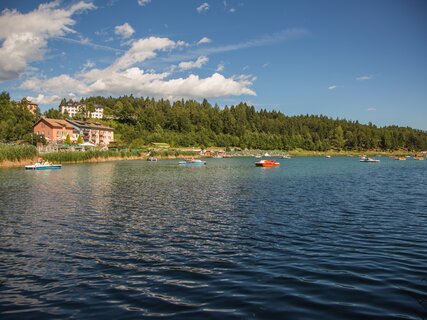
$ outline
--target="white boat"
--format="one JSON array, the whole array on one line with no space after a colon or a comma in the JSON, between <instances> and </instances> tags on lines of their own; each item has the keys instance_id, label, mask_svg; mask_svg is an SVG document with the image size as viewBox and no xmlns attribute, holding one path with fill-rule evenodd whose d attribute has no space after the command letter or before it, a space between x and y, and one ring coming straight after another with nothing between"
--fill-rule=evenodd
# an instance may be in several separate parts
<instances>
[{"instance_id":1,"label":"white boat","mask_svg":"<svg viewBox=\"0 0 427 320\"><path fill-rule=\"evenodd\" d=\"M178 165L206 165L206 161L204 161L197 159L184 159L183 161L179 161Z\"/></svg>"},{"instance_id":2,"label":"white boat","mask_svg":"<svg viewBox=\"0 0 427 320\"><path fill-rule=\"evenodd\" d=\"M50 170L61 169L62 167L62 165L61 164L57 164L43 163L37 162L33 165L26 165L25 168L27 170Z\"/></svg>"},{"instance_id":3,"label":"white boat","mask_svg":"<svg viewBox=\"0 0 427 320\"><path fill-rule=\"evenodd\" d=\"M326 155L326 158L331 158L331 156L330 155Z\"/></svg>"},{"instance_id":4,"label":"white boat","mask_svg":"<svg viewBox=\"0 0 427 320\"><path fill-rule=\"evenodd\" d=\"M211 157L214 159L221 159L224 157L221 155L216 155Z\"/></svg>"},{"instance_id":5,"label":"white boat","mask_svg":"<svg viewBox=\"0 0 427 320\"><path fill-rule=\"evenodd\" d=\"M291 156L289 155L284 155L280 158L285 159L291 159Z\"/></svg>"},{"instance_id":6,"label":"white boat","mask_svg":"<svg viewBox=\"0 0 427 320\"><path fill-rule=\"evenodd\" d=\"M264 155L264 157L271 157L271 155L270 154L266 152Z\"/></svg>"},{"instance_id":7,"label":"white boat","mask_svg":"<svg viewBox=\"0 0 427 320\"><path fill-rule=\"evenodd\" d=\"M378 159L371 158L366 156L362 156L364 157L361 157L359 161L362 162L364 162L377 163L381 161Z\"/></svg>"}]
</instances>

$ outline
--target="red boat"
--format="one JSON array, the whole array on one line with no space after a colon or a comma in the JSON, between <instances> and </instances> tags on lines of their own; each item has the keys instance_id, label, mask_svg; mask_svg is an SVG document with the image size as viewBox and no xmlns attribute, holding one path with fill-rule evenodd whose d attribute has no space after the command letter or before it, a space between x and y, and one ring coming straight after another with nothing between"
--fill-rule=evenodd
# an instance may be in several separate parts
<instances>
[{"instance_id":1,"label":"red boat","mask_svg":"<svg viewBox=\"0 0 427 320\"><path fill-rule=\"evenodd\" d=\"M275 167L280 166L280 163L274 160L268 159L264 159L255 163L256 166L263 167Z\"/></svg>"}]
</instances>

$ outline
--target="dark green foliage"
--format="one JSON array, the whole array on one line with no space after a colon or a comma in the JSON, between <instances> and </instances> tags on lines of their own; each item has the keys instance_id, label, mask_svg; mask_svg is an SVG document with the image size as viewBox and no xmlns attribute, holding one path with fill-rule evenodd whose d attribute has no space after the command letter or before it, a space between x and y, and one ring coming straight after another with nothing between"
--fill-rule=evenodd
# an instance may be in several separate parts
<instances>
[{"instance_id":1,"label":"dark green foliage","mask_svg":"<svg viewBox=\"0 0 427 320\"><path fill-rule=\"evenodd\" d=\"M271 149L292 150L298 148L311 151L342 150L427 150L427 133L419 130L394 126L379 128L372 124L363 125L355 121L333 119L325 116L303 115L289 117L280 112L263 109L256 111L254 107L243 103L233 106L227 106L221 109L217 106L211 106L207 100L200 103L194 100L180 100L173 102L164 99L136 98L131 95L117 98L93 97L86 98L83 102L91 108L97 104L105 106L103 123L114 128L117 145L138 148L160 142L167 143L172 147L207 147L216 146L225 148L236 147L252 149ZM0 98L0 141L13 141L19 139L28 139L32 132L32 125L35 119L32 114L10 101L8 93L1 93Z\"/></svg>"},{"instance_id":2,"label":"dark green foliage","mask_svg":"<svg viewBox=\"0 0 427 320\"><path fill-rule=\"evenodd\" d=\"M11 100L9 94L3 91L0 95L0 143L21 140L31 142L31 135L33 131L33 125L36 120L36 116L31 113L27 108L25 100L17 103Z\"/></svg>"},{"instance_id":3,"label":"dark green foliage","mask_svg":"<svg viewBox=\"0 0 427 320\"><path fill-rule=\"evenodd\" d=\"M62 114L58 109L50 108L52 109L48 109L45 113L44 111L44 115L46 118L55 119L65 119L66 117L66 115Z\"/></svg>"},{"instance_id":4,"label":"dark green foliage","mask_svg":"<svg viewBox=\"0 0 427 320\"><path fill-rule=\"evenodd\" d=\"M116 129L116 135L123 144L138 147L157 142L166 142L172 147L210 146L227 147L236 147L254 149L280 149L289 150L300 148L305 150L322 151L333 149L340 150L397 150L401 149L412 150L427 150L427 134L423 131L394 126L379 128L371 124L364 125L351 121L329 118L325 116L313 116L305 115L289 117L280 112L262 109L257 112L253 106L242 103L221 109L217 106L212 106L204 99L202 103L192 100L179 100L172 103L164 99L157 100L146 98L136 98L131 95L118 98L93 97L86 99L94 103L104 105L106 114L109 119L108 124Z\"/></svg>"}]
</instances>

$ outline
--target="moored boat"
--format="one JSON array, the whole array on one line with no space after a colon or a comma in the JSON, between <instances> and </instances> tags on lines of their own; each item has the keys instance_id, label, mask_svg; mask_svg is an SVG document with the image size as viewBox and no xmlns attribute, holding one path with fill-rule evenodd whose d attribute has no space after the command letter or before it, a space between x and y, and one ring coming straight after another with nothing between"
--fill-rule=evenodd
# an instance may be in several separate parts
<instances>
[{"instance_id":1,"label":"moored boat","mask_svg":"<svg viewBox=\"0 0 427 320\"><path fill-rule=\"evenodd\" d=\"M206 161L204 161L197 159L189 158L187 159L182 160L184 161L179 161L178 165L206 165Z\"/></svg>"},{"instance_id":2,"label":"moored boat","mask_svg":"<svg viewBox=\"0 0 427 320\"><path fill-rule=\"evenodd\" d=\"M155 157L151 156L147 158L147 161L154 162L156 162L158 159Z\"/></svg>"},{"instance_id":3,"label":"moored boat","mask_svg":"<svg viewBox=\"0 0 427 320\"><path fill-rule=\"evenodd\" d=\"M400 157L396 157L395 159L401 161L405 161L407 158L404 156L398 156Z\"/></svg>"},{"instance_id":4,"label":"moored boat","mask_svg":"<svg viewBox=\"0 0 427 320\"><path fill-rule=\"evenodd\" d=\"M42 163L38 162L34 163L36 164L30 165L26 165L25 168L27 170L50 170L61 169L63 165L59 164L51 164L47 162Z\"/></svg>"},{"instance_id":5,"label":"moored boat","mask_svg":"<svg viewBox=\"0 0 427 320\"><path fill-rule=\"evenodd\" d=\"M416 160L422 161L426 159L422 156L414 156L413 159Z\"/></svg>"},{"instance_id":6,"label":"moored boat","mask_svg":"<svg viewBox=\"0 0 427 320\"><path fill-rule=\"evenodd\" d=\"M270 160L264 159L265 160L261 160L255 163L256 166L261 167L275 167L280 166L280 163L274 160Z\"/></svg>"},{"instance_id":7,"label":"moored boat","mask_svg":"<svg viewBox=\"0 0 427 320\"><path fill-rule=\"evenodd\" d=\"M359 161L361 162L376 163L380 162L380 160L378 159L371 158L366 156L362 156L364 157L361 157Z\"/></svg>"},{"instance_id":8,"label":"moored boat","mask_svg":"<svg viewBox=\"0 0 427 320\"><path fill-rule=\"evenodd\" d=\"M285 159L291 159L291 156L289 155L284 155L280 158Z\"/></svg>"}]
</instances>

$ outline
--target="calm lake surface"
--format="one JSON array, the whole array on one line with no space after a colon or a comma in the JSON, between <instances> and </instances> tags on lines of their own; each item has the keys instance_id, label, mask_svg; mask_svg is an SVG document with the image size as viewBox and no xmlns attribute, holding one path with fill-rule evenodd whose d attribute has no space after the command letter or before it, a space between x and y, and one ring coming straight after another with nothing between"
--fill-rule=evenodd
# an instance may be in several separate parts
<instances>
[{"instance_id":1,"label":"calm lake surface","mask_svg":"<svg viewBox=\"0 0 427 320\"><path fill-rule=\"evenodd\" d=\"M178 160L161 160L156 163L141 161L123 161L92 164L65 165L58 171L26 171L22 169L0 169L0 319L99 318L121 319L140 318L212 319L427 319L427 161L397 161L382 157L379 164L360 163L356 157L278 159L282 165L277 168L256 168L254 158L206 159L209 165L202 167L177 166Z\"/></svg>"}]
</instances>

